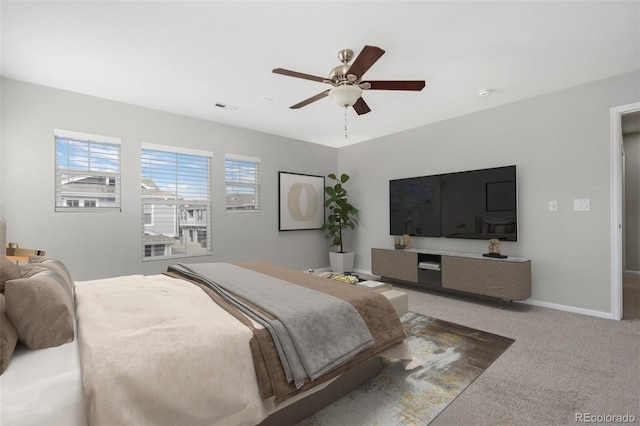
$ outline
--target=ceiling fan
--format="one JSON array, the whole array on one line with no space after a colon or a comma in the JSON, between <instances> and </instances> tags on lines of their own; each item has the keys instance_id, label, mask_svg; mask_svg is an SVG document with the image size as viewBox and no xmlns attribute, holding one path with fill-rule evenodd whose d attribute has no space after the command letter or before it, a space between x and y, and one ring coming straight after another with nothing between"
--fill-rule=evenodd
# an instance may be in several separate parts
<instances>
[{"instance_id":1,"label":"ceiling fan","mask_svg":"<svg viewBox=\"0 0 640 426\"><path fill-rule=\"evenodd\" d=\"M328 84L333 87L298 103L289 108L298 109L328 96L339 106L344 107L352 106L359 116L372 111L362 97L363 90L390 90L421 91L425 86L425 80L363 80L363 75L386 51L376 46L365 45L363 49L353 62L349 64L355 53L349 49L343 49L338 52L338 58L343 64L332 69L328 78L321 77L280 68L272 69L273 73L310 80Z\"/></svg>"}]
</instances>

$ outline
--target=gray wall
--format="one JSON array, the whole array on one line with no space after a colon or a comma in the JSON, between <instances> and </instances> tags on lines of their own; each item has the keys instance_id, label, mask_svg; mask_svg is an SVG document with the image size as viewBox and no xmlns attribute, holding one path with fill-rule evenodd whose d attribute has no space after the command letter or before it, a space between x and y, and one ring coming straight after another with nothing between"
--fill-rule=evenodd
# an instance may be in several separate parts
<instances>
[{"instance_id":1,"label":"gray wall","mask_svg":"<svg viewBox=\"0 0 640 426\"><path fill-rule=\"evenodd\" d=\"M10 80L2 79L0 187L0 214L8 219L8 239L29 247L40 248L66 262L79 280L134 273L157 273L165 270L170 261L141 262L140 224L139 151L141 142L183 146L214 151L214 193L220 196L214 207L214 255L189 261L234 261L248 259L264 260L299 269L328 266L328 245L320 231L277 232L277 170L323 175L336 170L352 175L348 187L353 203L361 210L359 228L346 236L346 249L356 250L356 269L370 271L370 247L391 247L393 240L388 233L388 179L516 164L519 172L519 242L503 242L502 251L508 255L532 258L534 300L600 312L611 312L609 108L639 101L639 71L445 121L344 148L336 149ZM119 213L85 214L53 212L54 148L52 135L54 127L123 138L123 211ZM225 152L262 157L262 213L229 214L224 211L223 160ZM412 238L412 246L479 253L487 250L484 241ZM572 199L590 198L591 212L572 212ZM548 201L558 200L559 212L548 212Z\"/></svg>"},{"instance_id":2,"label":"gray wall","mask_svg":"<svg viewBox=\"0 0 640 426\"><path fill-rule=\"evenodd\" d=\"M278 170L324 176L336 170L337 149L111 101L2 78L0 188L0 215L8 220L8 241L16 241L23 247L43 249L46 253L67 263L77 281L128 274L146 274L163 272L172 261L141 261L141 229L140 150L142 142L166 145L175 145L214 152L213 171L213 256L189 258L185 262L260 260L273 262L297 269L318 268L328 265L328 244L320 230L278 232ZM122 213L54 213L54 147L53 132L57 128L122 138ZM261 158L262 192L262 211L258 213L225 212L224 181L224 157L227 152Z\"/></svg>"},{"instance_id":3,"label":"gray wall","mask_svg":"<svg viewBox=\"0 0 640 426\"><path fill-rule=\"evenodd\" d=\"M625 269L628 271L640 272L640 133L625 134L623 139L625 155L625 239Z\"/></svg>"},{"instance_id":4,"label":"gray wall","mask_svg":"<svg viewBox=\"0 0 640 426\"><path fill-rule=\"evenodd\" d=\"M347 248L356 250L356 269L371 270L370 247L392 247L393 240L388 231L388 180L392 179L517 164L518 170L519 242L502 242L502 252L508 255L532 258L533 300L605 313L611 312L610 214L610 108L640 100L640 72L634 72L441 122L340 149L338 153L338 171L350 174L352 179L348 188L353 195L353 204L360 209L360 227L348 241ZM486 252L487 244L483 241L425 238L411 238L412 247L481 253ZM573 199L590 198L590 212L573 212ZM559 210L553 213L548 210L548 202L558 200Z\"/></svg>"}]
</instances>

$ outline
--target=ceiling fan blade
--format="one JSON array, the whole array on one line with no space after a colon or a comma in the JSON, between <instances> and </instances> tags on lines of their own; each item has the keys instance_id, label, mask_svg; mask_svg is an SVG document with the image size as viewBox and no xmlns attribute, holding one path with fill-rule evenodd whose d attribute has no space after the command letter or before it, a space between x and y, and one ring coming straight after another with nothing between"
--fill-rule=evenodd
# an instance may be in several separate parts
<instances>
[{"instance_id":1,"label":"ceiling fan blade","mask_svg":"<svg viewBox=\"0 0 640 426\"><path fill-rule=\"evenodd\" d=\"M354 110L356 111L358 115L362 115L367 113L371 111L371 110L367 104L362 97L360 97L353 106Z\"/></svg>"},{"instance_id":2,"label":"ceiling fan blade","mask_svg":"<svg viewBox=\"0 0 640 426\"><path fill-rule=\"evenodd\" d=\"M305 79L320 82L325 82L328 78L321 77L289 70L281 68L276 68L272 70L272 72L278 74Z\"/></svg>"},{"instance_id":3,"label":"ceiling fan blade","mask_svg":"<svg viewBox=\"0 0 640 426\"><path fill-rule=\"evenodd\" d=\"M300 102L290 107L290 109L298 109L323 98L327 96L329 92L329 90L320 93L314 96Z\"/></svg>"},{"instance_id":4,"label":"ceiling fan blade","mask_svg":"<svg viewBox=\"0 0 640 426\"><path fill-rule=\"evenodd\" d=\"M354 61L350 67L348 73L356 75L360 80L364 74L385 52L384 50L380 48L375 46L365 45L362 51Z\"/></svg>"},{"instance_id":5,"label":"ceiling fan blade","mask_svg":"<svg viewBox=\"0 0 640 426\"><path fill-rule=\"evenodd\" d=\"M421 80L400 80L396 81L392 80L387 81L367 81L362 83L369 83L370 85L369 90L394 90L417 91L421 91L425 86L425 81Z\"/></svg>"}]
</instances>

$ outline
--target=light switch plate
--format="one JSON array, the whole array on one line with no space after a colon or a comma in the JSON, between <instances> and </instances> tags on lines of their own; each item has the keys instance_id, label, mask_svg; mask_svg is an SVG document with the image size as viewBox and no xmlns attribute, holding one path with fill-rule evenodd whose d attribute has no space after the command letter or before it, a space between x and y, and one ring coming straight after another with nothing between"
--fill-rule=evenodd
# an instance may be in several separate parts
<instances>
[{"instance_id":1,"label":"light switch plate","mask_svg":"<svg viewBox=\"0 0 640 426\"><path fill-rule=\"evenodd\" d=\"M590 199L574 199L573 202L573 210L576 211L590 211Z\"/></svg>"},{"instance_id":2,"label":"light switch plate","mask_svg":"<svg viewBox=\"0 0 640 426\"><path fill-rule=\"evenodd\" d=\"M558 210L558 202L556 201L549 201L549 211L552 212L557 212Z\"/></svg>"}]
</instances>

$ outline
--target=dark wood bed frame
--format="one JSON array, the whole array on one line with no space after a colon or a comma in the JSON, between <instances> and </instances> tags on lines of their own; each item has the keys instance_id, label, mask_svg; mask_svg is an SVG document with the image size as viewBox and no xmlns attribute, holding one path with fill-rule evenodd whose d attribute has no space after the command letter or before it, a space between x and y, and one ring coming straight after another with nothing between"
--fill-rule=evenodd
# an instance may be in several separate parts
<instances>
[{"instance_id":1,"label":"dark wood bed frame","mask_svg":"<svg viewBox=\"0 0 640 426\"><path fill-rule=\"evenodd\" d=\"M379 356L370 359L352 368L344 373L324 388L271 414L258 425L260 426L292 426L297 424L308 417L380 374L384 367L383 359Z\"/></svg>"}]
</instances>

